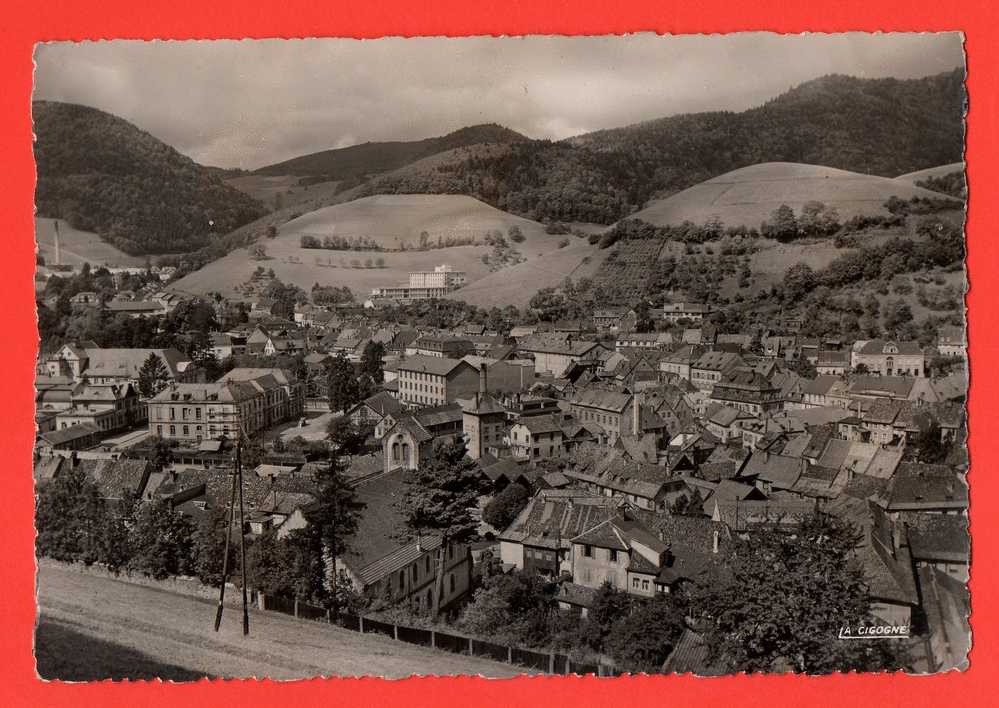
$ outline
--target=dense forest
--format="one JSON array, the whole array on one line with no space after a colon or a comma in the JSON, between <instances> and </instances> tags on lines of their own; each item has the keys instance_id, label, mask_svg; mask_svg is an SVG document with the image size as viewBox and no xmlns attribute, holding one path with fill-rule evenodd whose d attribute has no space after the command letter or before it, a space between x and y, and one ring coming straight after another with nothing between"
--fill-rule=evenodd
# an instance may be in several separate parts
<instances>
[{"instance_id":1,"label":"dense forest","mask_svg":"<svg viewBox=\"0 0 999 708\"><path fill-rule=\"evenodd\" d=\"M528 140L523 136L497 124L486 124L463 128L444 136L415 141L372 142L310 154L258 169L256 174L275 175L319 176L329 180L344 180L363 177L396 169L428 156L454 149L482 143L514 143Z\"/></svg>"},{"instance_id":2,"label":"dense forest","mask_svg":"<svg viewBox=\"0 0 999 708\"><path fill-rule=\"evenodd\" d=\"M465 193L522 216L545 221L586 221L609 224L642 207L650 198L666 196L733 169L768 161L804 162L890 177L962 159L965 97L962 69L946 73L917 80L870 79L830 76L802 84L762 106L739 113L721 112L678 115L617 129L600 131L561 142L533 141L514 143L509 150L491 157L474 157L428 170L375 179L364 188L364 193Z\"/></svg>"},{"instance_id":3,"label":"dense forest","mask_svg":"<svg viewBox=\"0 0 999 708\"><path fill-rule=\"evenodd\" d=\"M104 240L132 255L190 252L205 247L216 238L267 213L260 203L223 183L216 171L209 170L123 119L89 107L40 100L33 104L34 129L36 134L35 153L38 175L36 201L39 216L63 218L76 228L98 233Z\"/></svg>"}]
</instances>

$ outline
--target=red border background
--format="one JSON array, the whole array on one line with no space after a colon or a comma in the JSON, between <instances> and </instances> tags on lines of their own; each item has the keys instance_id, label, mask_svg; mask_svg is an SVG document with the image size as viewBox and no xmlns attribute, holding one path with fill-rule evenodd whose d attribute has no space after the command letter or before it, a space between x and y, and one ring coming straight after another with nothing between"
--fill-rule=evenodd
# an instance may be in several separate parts
<instances>
[{"instance_id":1,"label":"red border background","mask_svg":"<svg viewBox=\"0 0 999 708\"><path fill-rule=\"evenodd\" d=\"M997 347L994 274L999 246L989 226L996 226L988 186L999 177L995 161L999 12L986 0L959 2L849 0L793 3L768 0L751 4L709 0L693 3L634 2L628 3L509 0L494 3L385 1L380 3L287 1L267 6L231 0L166 0L32 3L8 2L0 32L0 151L9 176L0 195L7 255L0 263L0 303L5 303L6 345L0 349L0 394L11 417L0 440L0 459L9 461L4 476L7 499L0 568L0 653L0 702L6 705L164 705L239 702L249 704L393 704L439 706L550 704L602 705L677 702L732 702L743 706L855 704L926 706L990 704L989 678L996 667L996 606L990 591L997 581L995 503L998 484L989 468L999 457L989 442L999 431L988 408L999 390L997 368L986 365L985 355ZM931 677L839 676L816 678L745 676L715 679L684 677L640 677L614 680L545 678L502 680L424 678L390 682L371 679L312 680L284 684L245 681L168 685L152 683L49 685L36 679L31 651L34 618L33 501L30 449L34 431L29 411L33 404L32 370L37 344L33 306L33 177L30 112L33 44L38 41L113 38L204 38L564 33L585 34L655 31L662 33L730 32L750 29L789 32L962 30L967 36L969 102L967 150L971 194L968 230L970 292L968 298L971 359L974 364L969 408L972 458L973 609L974 643L970 672Z\"/></svg>"}]
</instances>

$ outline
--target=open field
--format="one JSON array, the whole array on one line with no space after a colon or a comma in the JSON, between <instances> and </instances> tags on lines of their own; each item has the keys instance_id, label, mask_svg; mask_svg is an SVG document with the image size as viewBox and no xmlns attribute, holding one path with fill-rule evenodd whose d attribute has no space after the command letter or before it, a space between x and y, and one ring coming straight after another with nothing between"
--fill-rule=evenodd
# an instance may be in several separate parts
<instances>
[{"instance_id":1,"label":"open field","mask_svg":"<svg viewBox=\"0 0 999 708\"><path fill-rule=\"evenodd\" d=\"M804 203L815 200L836 208L843 221L857 215L887 215L883 203L892 196L908 199L916 196L940 198L938 193L916 187L907 182L820 166L795 163L772 162L755 165L735 170L693 186L665 199L654 200L644 209L635 213L633 217L657 225L679 224L686 220L700 224L717 215L727 226L744 225L757 228L780 204L787 204L799 212Z\"/></svg>"},{"instance_id":2,"label":"open field","mask_svg":"<svg viewBox=\"0 0 999 708\"><path fill-rule=\"evenodd\" d=\"M965 162L958 162L945 165L929 168L901 175L895 178L898 181L913 184L931 177L941 177L954 172L963 171L965 168Z\"/></svg>"},{"instance_id":3,"label":"open field","mask_svg":"<svg viewBox=\"0 0 999 708\"><path fill-rule=\"evenodd\" d=\"M81 265L87 261L93 266L105 265L116 266L145 266L145 257L128 255L102 240L95 233L76 230L63 220L58 220L60 232L60 258L63 264ZM39 251L48 263L54 263L55 219L35 217L35 230Z\"/></svg>"},{"instance_id":4,"label":"open field","mask_svg":"<svg viewBox=\"0 0 999 708\"><path fill-rule=\"evenodd\" d=\"M85 574L72 569L42 562L38 571L40 619L36 648L39 675L46 679L89 680L116 678L194 680L207 674L216 677L267 677L283 680L335 675L371 675L398 678L414 675L443 675L476 674L493 677L514 676L525 670L492 661L423 648L375 635L363 635L336 627L252 610L250 636L242 637L238 609L227 608L219 634L212 632L215 604L184 596Z\"/></svg>"},{"instance_id":5,"label":"open field","mask_svg":"<svg viewBox=\"0 0 999 708\"><path fill-rule=\"evenodd\" d=\"M456 246L419 251L343 251L301 248L301 235L310 234L320 238L333 234L345 237L362 236L391 248L418 244L421 232L426 231L432 243L448 237L472 237L482 242L488 230L500 230L505 236L510 226L519 226L525 237L523 244L509 243L526 259L525 263L496 271L491 282L500 282L511 289L514 303L526 303L537 289L557 283L582 264L582 259L597 250L579 238L545 234L541 224L500 211L472 198L459 195L377 195L311 212L281 225L277 238L261 240L267 250L268 260L253 261L247 249L239 249L176 282L172 287L181 292L200 294L215 291L234 298L236 287L244 283L258 266L272 268L281 280L309 290L313 284L347 286L362 300L376 287L406 283L410 271L429 270L443 262L466 272L469 286L455 294L455 298L475 297L474 284L492 273L481 259L493 249L485 245ZM367 260L384 259L384 268L363 268ZM559 250L558 243L567 237L572 240L568 247Z\"/></svg>"},{"instance_id":6,"label":"open field","mask_svg":"<svg viewBox=\"0 0 999 708\"><path fill-rule=\"evenodd\" d=\"M593 277L609 253L608 249L598 250L583 240L572 237L572 242L569 246L546 255L491 274L453 293L450 297L482 307L502 306L510 304L520 307L527 305L533 295L542 288L559 286L567 276L575 280L585 277Z\"/></svg>"},{"instance_id":7,"label":"open field","mask_svg":"<svg viewBox=\"0 0 999 708\"><path fill-rule=\"evenodd\" d=\"M227 184L262 202L269 209L274 209L276 196L280 194L283 207L289 207L309 201L331 197L336 194L340 182L336 181L323 182L305 186L299 186L299 177L291 175L277 176L251 174L226 180Z\"/></svg>"}]
</instances>

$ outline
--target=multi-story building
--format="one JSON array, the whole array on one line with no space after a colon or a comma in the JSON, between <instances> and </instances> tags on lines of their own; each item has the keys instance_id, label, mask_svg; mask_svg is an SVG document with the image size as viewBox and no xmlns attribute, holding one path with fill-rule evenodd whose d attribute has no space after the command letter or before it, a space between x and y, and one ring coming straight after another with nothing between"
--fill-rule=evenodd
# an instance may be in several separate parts
<instances>
[{"instance_id":1,"label":"multi-story building","mask_svg":"<svg viewBox=\"0 0 999 708\"><path fill-rule=\"evenodd\" d=\"M965 329L962 327L948 326L939 328L938 333L937 348L941 356L967 358L967 339Z\"/></svg>"},{"instance_id":2,"label":"multi-story building","mask_svg":"<svg viewBox=\"0 0 999 708\"><path fill-rule=\"evenodd\" d=\"M232 440L238 439L241 434L251 435L261 429L255 426L262 417L258 412L263 406L263 398L254 385L244 382L216 383L172 384L149 400L148 411L150 433L163 438L190 442L225 437Z\"/></svg>"},{"instance_id":3,"label":"multi-story building","mask_svg":"<svg viewBox=\"0 0 999 708\"><path fill-rule=\"evenodd\" d=\"M194 365L188 357L175 349L123 348L113 348L81 347L74 344L65 344L56 353L39 363L39 372L52 377L63 376L75 382L86 379L89 384L104 385L131 384L138 388L140 370L151 355L155 355L162 362L164 371L163 385L171 382L188 383L203 380L203 371Z\"/></svg>"},{"instance_id":4,"label":"multi-story building","mask_svg":"<svg viewBox=\"0 0 999 708\"><path fill-rule=\"evenodd\" d=\"M263 405L258 408L259 421L255 423L258 429L267 429L279 423L301 417L304 409L304 385L286 370L269 368L234 368L219 379L220 383L240 382L252 384L261 395Z\"/></svg>"},{"instance_id":5,"label":"multi-story building","mask_svg":"<svg viewBox=\"0 0 999 708\"><path fill-rule=\"evenodd\" d=\"M442 357L413 356L398 363L398 392L399 400L408 405L419 406L437 406L455 402L460 398L469 398L477 391L479 382L479 373L473 365L465 361Z\"/></svg>"},{"instance_id":6,"label":"multi-story building","mask_svg":"<svg viewBox=\"0 0 999 708\"><path fill-rule=\"evenodd\" d=\"M859 341L854 344L851 354L851 366L855 370L860 366L865 366L868 372L888 376L892 375L926 377L925 354L917 342L892 341L875 339L873 340Z\"/></svg>"},{"instance_id":7,"label":"multi-story building","mask_svg":"<svg viewBox=\"0 0 999 708\"><path fill-rule=\"evenodd\" d=\"M598 588L606 582L619 590L642 596L653 597L656 593L656 579L667 562L669 547L652 532L639 522L630 518L625 511L571 539L572 581L585 587Z\"/></svg>"},{"instance_id":8,"label":"multi-story building","mask_svg":"<svg viewBox=\"0 0 999 708\"><path fill-rule=\"evenodd\" d=\"M302 414L304 399L301 384L285 371L278 369L234 369L215 383L170 385L149 401L148 412L150 432L163 438L195 441L225 437L235 439L242 434L249 436Z\"/></svg>"},{"instance_id":9,"label":"multi-story building","mask_svg":"<svg viewBox=\"0 0 999 708\"><path fill-rule=\"evenodd\" d=\"M563 375L570 366L581 361L598 361L601 353L607 351L602 345L596 342L576 340L569 336L564 337L556 336L532 335L521 340L518 344L518 352L534 359L536 374L550 373L557 377Z\"/></svg>"},{"instance_id":10,"label":"multi-story building","mask_svg":"<svg viewBox=\"0 0 999 708\"><path fill-rule=\"evenodd\" d=\"M739 367L745 366L744 360L737 354L720 351L710 351L705 353L695 362L690 365L690 380L693 385L702 391L709 392L725 375Z\"/></svg>"},{"instance_id":11,"label":"multi-story building","mask_svg":"<svg viewBox=\"0 0 999 708\"><path fill-rule=\"evenodd\" d=\"M664 320L675 323L681 320L688 320L694 322L699 322L714 312L711 306L704 303L682 302L665 304L662 312Z\"/></svg>"},{"instance_id":12,"label":"multi-story building","mask_svg":"<svg viewBox=\"0 0 999 708\"><path fill-rule=\"evenodd\" d=\"M780 389L759 373L751 369L739 368L730 371L712 387L710 400L756 416L781 410L782 400Z\"/></svg>"},{"instance_id":13,"label":"multi-story building","mask_svg":"<svg viewBox=\"0 0 999 708\"><path fill-rule=\"evenodd\" d=\"M462 271L455 271L449 264L444 264L435 267L433 271L419 271L409 273L409 284L403 285L382 287L373 289L372 297L388 298L404 300L440 298L461 287L466 281L466 274Z\"/></svg>"},{"instance_id":14,"label":"multi-story building","mask_svg":"<svg viewBox=\"0 0 999 708\"><path fill-rule=\"evenodd\" d=\"M407 356L424 356L459 359L475 351L473 343L466 339L456 337L440 336L422 336L410 343L406 349Z\"/></svg>"},{"instance_id":15,"label":"multi-story building","mask_svg":"<svg viewBox=\"0 0 999 708\"><path fill-rule=\"evenodd\" d=\"M472 459L478 460L484 455L488 447L502 445L507 427L507 410L501 403L488 393L489 378L488 369L484 365L479 368L479 388L473 399L462 403L462 427L467 446L467 454Z\"/></svg>"},{"instance_id":16,"label":"multi-story building","mask_svg":"<svg viewBox=\"0 0 999 708\"><path fill-rule=\"evenodd\" d=\"M561 456L563 449L563 432L560 414L554 415L528 416L521 419L510 428L509 441L512 454L515 458L526 459L532 462Z\"/></svg>"},{"instance_id":17,"label":"multi-story building","mask_svg":"<svg viewBox=\"0 0 999 708\"><path fill-rule=\"evenodd\" d=\"M598 385L592 385L576 393L570 402L570 413L581 423L596 423L604 431L607 445L613 445L619 437L634 435L640 427L640 402L637 397L627 392Z\"/></svg>"},{"instance_id":18,"label":"multi-story building","mask_svg":"<svg viewBox=\"0 0 999 708\"><path fill-rule=\"evenodd\" d=\"M81 384L71 393L71 406L57 413L55 421L55 429L63 429L86 423L90 424L103 433L107 433L128 428L146 420L146 405L142 402L133 386L126 384L99 385Z\"/></svg>"}]
</instances>

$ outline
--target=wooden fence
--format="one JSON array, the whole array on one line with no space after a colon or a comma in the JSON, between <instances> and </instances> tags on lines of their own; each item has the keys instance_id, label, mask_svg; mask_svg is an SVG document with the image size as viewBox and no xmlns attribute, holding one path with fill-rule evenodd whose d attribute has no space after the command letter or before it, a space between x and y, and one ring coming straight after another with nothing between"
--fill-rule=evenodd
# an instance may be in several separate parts
<instances>
[{"instance_id":1,"label":"wooden fence","mask_svg":"<svg viewBox=\"0 0 999 708\"><path fill-rule=\"evenodd\" d=\"M589 664L571 661L567 655L548 652L541 652L436 630L400 625L346 612L335 619L329 610L299 601L256 593L258 607L262 610L273 611L306 619L334 624L346 629L363 633L376 633L395 640L449 652L490 659L520 666L548 674L613 676L618 674L612 668L601 664Z\"/></svg>"}]
</instances>

